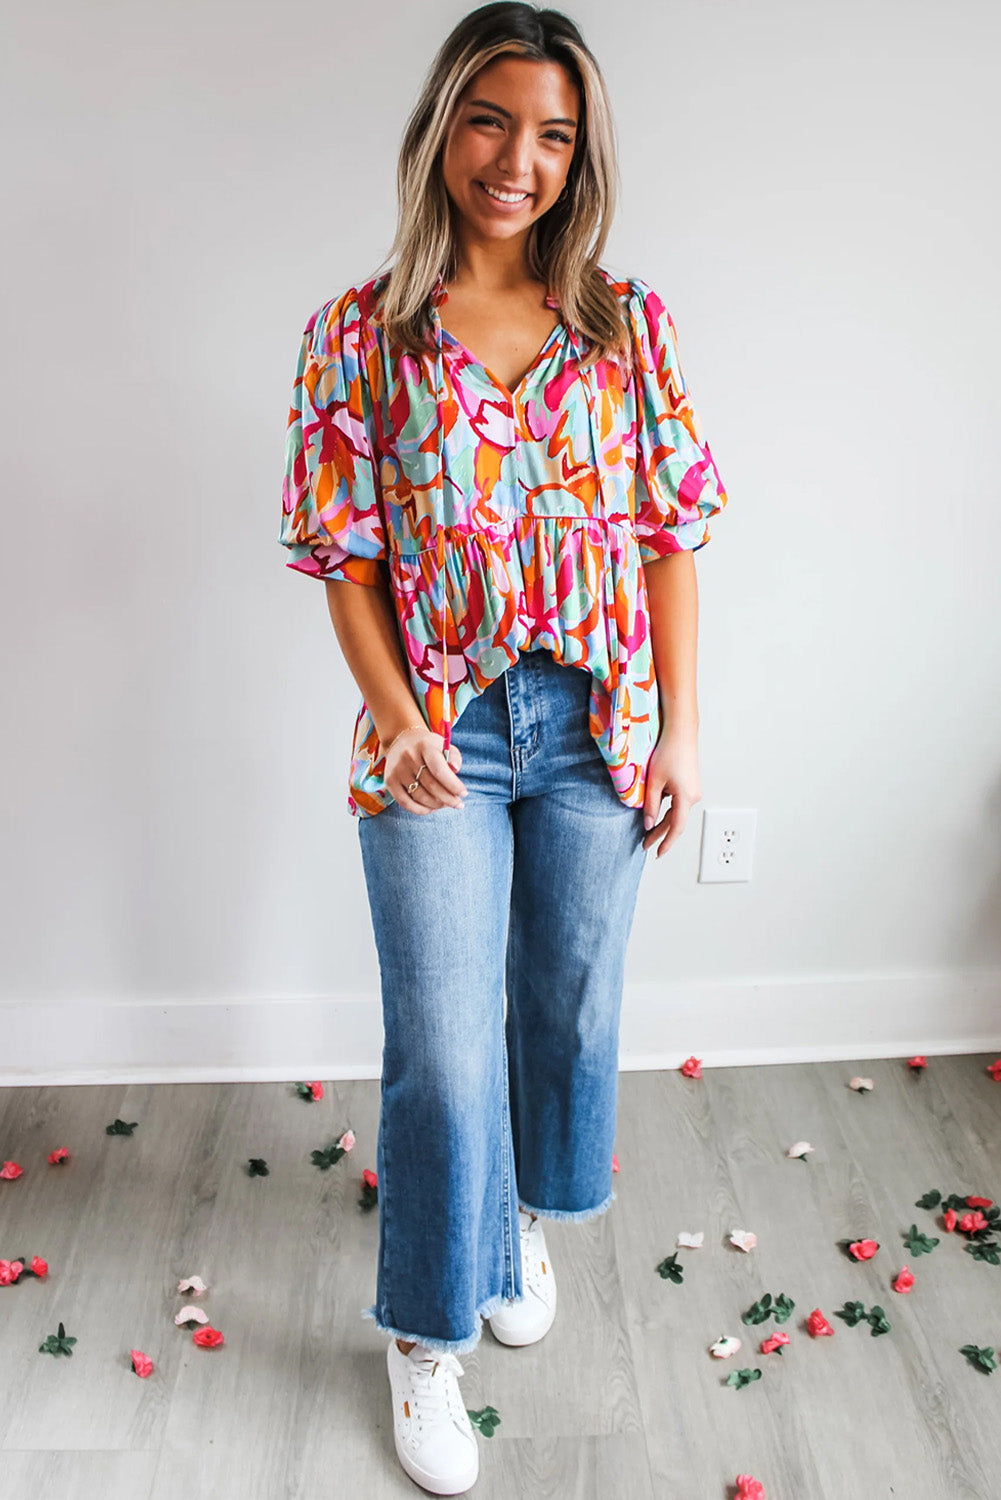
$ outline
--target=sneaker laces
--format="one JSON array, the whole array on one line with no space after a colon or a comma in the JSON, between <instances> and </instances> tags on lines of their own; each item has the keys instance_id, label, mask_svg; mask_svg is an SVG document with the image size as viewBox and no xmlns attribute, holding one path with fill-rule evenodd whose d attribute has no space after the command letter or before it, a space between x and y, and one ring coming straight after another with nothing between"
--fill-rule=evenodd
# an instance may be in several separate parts
<instances>
[{"instance_id":1,"label":"sneaker laces","mask_svg":"<svg viewBox=\"0 0 1001 1500\"><path fill-rule=\"evenodd\" d=\"M415 1416L419 1425L445 1414L461 1421L466 1412L463 1406L459 1412L455 1405L456 1386L446 1379L437 1377L436 1371L449 1372L457 1377L465 1373L456 1355L446 1352L428 1351L418 1359L409 1358L412 1366L412 1393Z\"/></svg>"}]
</instances>

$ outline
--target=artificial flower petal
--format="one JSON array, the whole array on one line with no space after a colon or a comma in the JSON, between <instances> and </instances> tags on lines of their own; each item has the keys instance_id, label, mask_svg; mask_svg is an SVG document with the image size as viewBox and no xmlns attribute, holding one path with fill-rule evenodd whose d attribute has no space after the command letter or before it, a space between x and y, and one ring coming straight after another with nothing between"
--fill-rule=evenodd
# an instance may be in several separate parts
<instances>
[{"instance_id":1,"label":"artificial flower petal","mask_svg":"<svg viewBox=\"0 0 1001 1500\"><path fill-rule=\"evenodd\" d=\"M1001 1057L988 1066L987 1070L995 1081L1001 1082Z\"/></svg>"},{"instance_id":2,"label":"artificial flower petal","mask_svg":"<svg viewBox=\"0 0 1001 1500\"><path fill-rule=\"evenodd\" d=\"M876 1254L880 1243L872 1239L863 1239L848 1243L849 1254L859 1261L871 1259Z\"/></svg>"},{"instance_id":3,"label":"artificial flower petal","mask_svg":"<svg viewBox=\"0 0 1001 1500\"><path fill-rule=\"evenodd\" d=\"M0 1286L14 1285L18 1280L24 1268L22 1261L11 1261L0 1259Z\"/></svg>"},{"instance_id":4,"label":"artificial flower petal","mask_svg":"<svg viewBox=\"0 0 1001 1500\"><path fill-rule=\"evenodd\" d=\"M175 1324L179 1326L191 1320L204 1324L208 1324L208 1316L205 1311L193 1305L189 1304L180 1310L174 1318Z\"/></svg>"},{"instance_id":5,"label":"artificial flower petal","mask_svg":"<svg viewBox=\"0 0 1001 1500\"><path fill-rule=\"evenodd\" d=\"M850 1082L850 1087L854 1090L861 1092L873 1091L874 1085L872 1078L855 1077Z\"/></svg>"},{"instance_id":6,"label":"artificial flower petal","mask_svg":"<svg viewBox=\"0 0 1001 1500\"><path fill-rule=\"evenodd\" d=\"M338 1145L346 1152L351 1151L356 1143L356 1137L354 1131L349 1129L339 1138Z\"/></svg>"},{"instance_id":7,"label":"artificial flower petal","mask_svg":"<svg viewBox=\"0 0 1001 1500\"><path fill-rule=\"evenodd\" d=\"M730 1242L747 1254L757 1246L757 1236L753 1231L737 1229L729 1235Z\"/></svg>"},{"instance_id":8,"label":"artificial flower petal","mask_svg":"<svg viewBox=\"0 0 1001 1500\"><path fill-rule=\"evenodd\" d=\"M691 1055L681 1066L680 1070L684 1076L695 1078L701 1078L702 1074L701 1070L702 1060Z\"/></svg>"},{"instance_id":9,"label":"artificial flower petal","mask_svg":"<svg viewBox=\"0 0 1001 1500\"><path fill-rule=\"evenodd\" d=\"M896 1278L893 1283L893 1288L896 1292L903 1293L907 1293L913 1288L915 1280L913 1273L910 1272L909 1268L905 1265Z\"/></svg>"},{"instance_id":10,"label":"artificial flower petal","mask_svg":"<svg viewBox=\"0 0 1001 1500\"><path fill-rule=\"evenodd\" d=\"M704 1236L704 1231L695 1233L679 1232L676 1243L678 1247L699 1248L703 1248Z\"/></svg>"},{"instance_id":11,"label":"artificial flower petal","mask_svg":"<svg viewBox=\"0 0 1001 1500\"><path fill-rule=\"evenodd\" d=\"M736 1481L736 1489L735 1500L766 1500L764 1486L750 1475L738 1475Z\"/></svg>"},{"instance_id":12,"label":"artificial flower petal","mask_svg":"<svg viewBox=\"0 0 1001 1500\"><path fill-rule=\"evenodd\" d=\"M140 1351L133 1349L130 1352L134 1371L140 1378L147 1378L152 1372L154 1367L151 1359Z\"/></svg>"},{"instance_id":13,"label":"artificial flower petal","mask_svg":"<svg viewBox=\"0 0 1001 1500\"><path fill-rule=\"evenodd\" d=\"M732 1336L721 1336L710 1348L710 1353L717 1358L728 1358L735 1354L742 1346L742 1340Z\"/></svg>"},{"instance_id":14,"label":"artificial flower petal","mask_svg":"<svg viewBox=\"0 0 1001 1500\"><path fill-rule=\"evenodd\" d=\"M16 1163L12 1161L5 1161L0 1172L0 1179L13 1180L23 1174L23 1169Z\"/></svg>"},{"instance_id":15,"label":"artificial flower petal","mask_svg":"<svg viewBox=\"0 0 1001 1500\"><path fill-rule=\"evenodd\" d=\"M806 1154L814 1152L814 1148L808 1141L799 1141L789 1148L786 1154L788 1158L804 1158Z\"/></svg>"},{"instance_id":16,"label":"artificial flower petal","mask_svg":"<svg viewBox=\"0 0 1001 1500\"><path fill-rule=\"evenodd\" d=\"M815 1308L808 1317L807 1326L808 1331L812 1337L827 1336L833 1336L835 1331L826 1319L819 1308Z\"/></svg>"},{"instance_id":17,"label":"artificial flower petal","mask_svg":"<svg viewBox=\"0 0 1001 1500\"><path fill-rule=\"evenodd\" d=\"M617 1154L613 1152L612 1165L613 1173L618 1172L620 1169L618 1161Z\"/></svg>"},{"instance_id":18,"label":"artificial flower petal","mask_svg":"<svg viewBox=\"0 0 1001 1500\"><path fill-rule=\"evenodd\" d=\"M34 1275L40 1278L45 1276L48 1272L49 1268L48 1263L36 1255L31 1259L30 1268Z\"/></svg>"},{"instance_id":19,"label":"artificial flower petal","mask_svg":"<svg viewBox=\"0 0 1001 1500\"><path fill-rule=\"evenodd\" d=\"M324 1091L322 1082L314 1081L309 1086L314 1100L321 1100L324 1096Z\"/></svg>"},{"instance_id":20,"label":"artificial flower petal","mask_svg":"<svg viewBox=\"0 0 1001 1500\"><path fill-rule=\"evenodd\" d=\"M181 1280L178 1285L177 1290L179 1293L189 1291L196 1295L200 1295L207 1290L206 1284L199 1276L195 1275Z\"/></svg>"},{"instance_id":21,"label":"artificial flower petal","mask_svg":"<svg viewBox=\"0 0 1001 1500\"><path fill-rule=\"evenodd\" d=\"M908 1060L908 1065L911 1069L916 1071L927 1067L927 1062L925 1056L921 1055L916 1055Z\"/></svg>"},{"instance_id":22,"label":"artificial flower petal","mask_svg":"<svg viewBox=\"0 0 1001 1500\"><path fill-rule=\"evenodd\" d=\"M371 1169L364 1169L362 1176L364 1183L369 1187L373 1188L377 1186L377 1173Z\"/></svg>"},{"instance_id":23,"label":"artificial flower petal","mask_svg":"<svg viewBox=\"0 0 1001 1500\"><path fill-rule=\"evenodd\" d=\"M220 1346L224 1343L224 1336L220 1331L211 1327L206 1327L195 1331L192 1337L192 1342L201 1347L213 1348Z\"/></svg>"},{"instance_id":24,"label":"artificial flower petal","mask_svg":"<svg viewBox=\"0 0 1001 1500\"><path fill-rule=\"evenodd\" d=\"M776 1331L762 1342L759 1351L763 1354L768 1354L790 1343L789 1335L781 1331Z\"/></svg>"},{"instance_id":25,"label":"artificial flower petal","mask_svg":"<svg viewBox=\"0 0 1001 1500\"><path fill-rule=\"evenodd\" d=\"M63 1147L54 1150L48 1155L47 1159L50 1164L58 1164L67 1158L69 1154L67 1148Z\"/></svg>"}]
</instances>

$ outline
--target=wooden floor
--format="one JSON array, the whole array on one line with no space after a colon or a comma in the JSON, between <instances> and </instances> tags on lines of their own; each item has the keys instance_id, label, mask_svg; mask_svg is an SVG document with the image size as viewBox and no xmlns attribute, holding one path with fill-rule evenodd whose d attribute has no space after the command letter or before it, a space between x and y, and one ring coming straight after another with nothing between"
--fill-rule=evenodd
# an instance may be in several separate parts
<instances>
[{"instance_id":1,"label":"wooden floor","mask_svg":"<svg viewBox=\"0 0 1001 1500\"><path fill-rule=\"evenodd\" d=\"M480 1436L479 1496L609 1500L732 1500L737 1473L754 1474L770 1500L992 1500L1001 1493L1001 1370L985 1376L958 1352L963 1344L1001 1346L1001 1267L975 1261L916 1200L930 1189L1001 1199L1001 1087L984 1070L991 1057L930 1057L927 1072L915 1077L901 1060L707 1070L698 1082L674 1073L621 1074L615 1199L610 1213L584 1224L546 1223L560 1300L555 1327L537 1346L505 1348L485 1329L479 1348L461 1357L466 1407L495 1406L502 1421L491 1439ZM50 1495L57 1500L262 1500L365 1495L369 1498L424 1494L400 1469L394 1455L384 1336L358 1310L374 1301L378 1216L358 1209L360 1172L374 1167L380 1085L368 1081L327 1086L323 1101L305 1104L290 1085L182 1085L0 1089L0 1159L19 1162L24 1177L0 1183L0 1259L39 1255L51 1264L48 1278L0 1289L0 1500ZM194 1273L210 1284L202 1304L226 1345L202 1350L174 1322L178 1279ZM767 1291L796 1301L784 1354L755 1353L775 1325L744 1326L741 1313ZM850 1299L883 1306L893 1327L880 1338L833 1316ZM686 1279L678 1286L655 1272L682 1231L705 1231L704 1249L679 1251ZM324 1173L309 1158L351 1126L356 1149ZM912 1258L901 1246L911 1224L942 1239L933 1254ZM875 1237L883 1248L865 1265L846 1259L841 1240ZM37 1352L61 1321L77 1342L70 1358ZM707 1347L725 1333L745 1340L733 1361L712 1359ZM836 1329L834 1338L810 1338L804 1322L817 1305ZM731 1367L762 1368L762 1379L741 1390L722 1383ZM760 1244L749 1256L727 1243L734 1227L754 1229ZM890 1283L906 1262L917 1279L911 1294L895 1294ZM131 1372L131 1347L154 1359L149 1380ZM783 1154L800 1138L817 1148L805 1164ZM133 1137L105 1134L115 1116L139 1123ZM873 1077L876 1091L861 1096L846 1086L855 1073ZM265 1157L270 1176L247 1177L246 1161ZM65 1144L70 1161L49 1167L46 1154Z\"/></svg>"}]
</instances>

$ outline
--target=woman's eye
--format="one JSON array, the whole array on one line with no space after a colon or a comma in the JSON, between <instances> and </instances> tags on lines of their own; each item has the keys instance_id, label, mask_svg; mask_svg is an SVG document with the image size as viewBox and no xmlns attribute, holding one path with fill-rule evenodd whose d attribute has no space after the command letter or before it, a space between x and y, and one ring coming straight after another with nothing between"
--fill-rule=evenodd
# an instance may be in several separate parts
<instances>
[{"instance_id":1,"label":"woman's eye","mask_svg":"<svg viewBox=\"0 0 1001 1500\"><path fill-rule=\"evenodd\" d=\"M481 125L488 125L490 124L501 125L501 121L495 117L480 116L471 118L470 123ZM563 132L557 131L551 131L546 133L550 138L554 138L565 144L571 144L571 137Z\"/></svg>"}]
</instances>

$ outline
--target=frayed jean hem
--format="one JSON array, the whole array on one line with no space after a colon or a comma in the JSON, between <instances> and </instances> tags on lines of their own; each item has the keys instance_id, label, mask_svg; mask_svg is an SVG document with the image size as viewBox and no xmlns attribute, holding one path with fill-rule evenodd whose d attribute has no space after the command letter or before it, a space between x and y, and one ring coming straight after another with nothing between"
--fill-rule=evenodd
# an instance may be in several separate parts
<instances>
[{"instance_id":1,"label":"frayed jean hem","mask_svg":"<svg viewBox=\"0 0 1001 1500\"><path fill-rule=\"evenodd\" d=\"M542 1218L547 1218L559 1221L582 1222L598 1216L604 1213L610 1208L612 1201L617 1197L613 1190L600 1205L594 1208L578 1211L569 1211L541 1208L527 1202L519 1196L519 1204L526 1210Z\"/></svg>"},{"instance_id":2,"label":"frayed jean hem","mask_svg":"<svg viewBox=\"0 0 1001 1500\"><path fill-rule=\"evenodd\" d=\"M482 1337L482 1322L478 1322L477 1331L465 1339L451 1340L436 1338L389 1325L381 1321L376 1306L361 1309L362 1318L372 1319L381 1331L405 1342L416 1342L437 1352L459 1354L471 1352L479 1343ZM475 1317L479 1320L489 1317L509 1301L524 1301L524 1295L514 1299L506 1299L502 1293L490 1298L476 1310Z\"/></svg>"}]
</instances>

